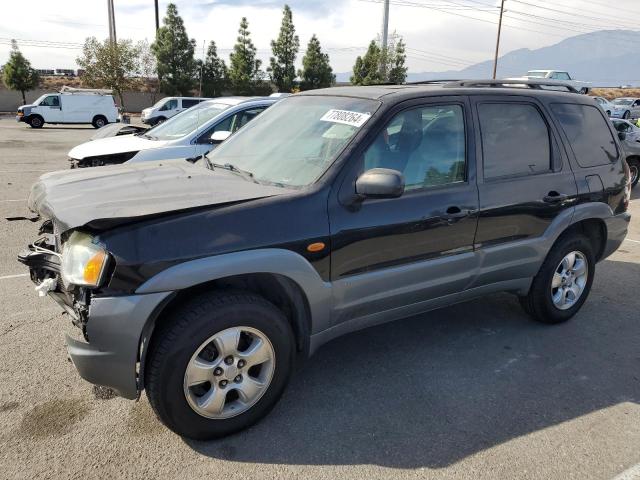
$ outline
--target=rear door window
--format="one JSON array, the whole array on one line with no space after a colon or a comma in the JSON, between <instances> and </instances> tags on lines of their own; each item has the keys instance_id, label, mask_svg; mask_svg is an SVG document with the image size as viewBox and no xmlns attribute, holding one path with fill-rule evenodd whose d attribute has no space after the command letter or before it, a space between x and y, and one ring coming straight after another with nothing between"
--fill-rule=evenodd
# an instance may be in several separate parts
<instances>
[{"instance_id":1,"label":"rear door window","mask_svg":"<svg viewBox=\"0 0 640 480\"><path fill-rule=\"evenodd\" d=\"M568 139L579 166L585 168L609 164L618 158L618 152L617 147L606 120L599 109L593 106L561 103L555 103L551 107Z\"/></svg>"},{"instance_id":2,"label":"rear door window","mask_svg":"<svg viewBox=\"0 0 640 480\"><path fill-rule=\"evenodd\" d=\"M478 107L482 142L484 179L491 179L512 176L523 176L544 173L551 170L551 149L549 129L539 110L533 104L509 103L480 103Z\"/></svg>"},{"instance_id":3,"label":"rear door window","mask_svg":"<svg viewBox=\"0 0 640 480\"><path fill-rule=\"evenodd\" d=\"M195 99L183 99L182 102L182 108L184 108L186 109L198 104L199 102L199 100Z\"/></svg>"}]
</instances>

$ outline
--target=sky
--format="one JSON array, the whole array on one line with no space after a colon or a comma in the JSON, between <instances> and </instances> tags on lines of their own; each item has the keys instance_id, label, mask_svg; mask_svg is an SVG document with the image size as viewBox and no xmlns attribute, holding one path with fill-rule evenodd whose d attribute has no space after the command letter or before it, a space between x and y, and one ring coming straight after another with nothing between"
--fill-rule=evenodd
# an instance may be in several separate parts
<instances>
[{"instance_id":1,"label":"sky","mask_svg":"<svg viewBox=\"0 0 640 480\"><path fill-rule=\"evenodd\" d=\"M500 1L492 0L391 0L389 30L402 36L407 46L407 64L411 72L431 72L462 69L466 66L492 58L494 53ZM2 0L0 20L0 65L8 59L10 38L17 39L21 50L36 68L77 68L75 60L86 37L93 36L103 39L108 36L107 0L32 0L28 1ZM636 0L615 0L615 9L610 6L612 0L505 0L505 14L501 40L500 54L521 48L538 48L556 43L567 37L601 29L624 28L637 29L631 19L637 19L640 14L640 3ZM303 51L312 34L316 34L330 58L335 73L351 71L356 56L365 53L367 44L381 32L383 6L380 0L289 0L295 26ZM176 0L177 7L184 20L188 35L197 41L197 57L201 58L203 42L216 41L221 57L226 59L234 44L241 17L247 16L253 41L266 67L270 54L270 41L278 35L284 2L272 0ZM155 28L153 0L114 0L118 38L153 41ZM160 0L161 19L169 1Z\"/></svg>"}]
</instances>

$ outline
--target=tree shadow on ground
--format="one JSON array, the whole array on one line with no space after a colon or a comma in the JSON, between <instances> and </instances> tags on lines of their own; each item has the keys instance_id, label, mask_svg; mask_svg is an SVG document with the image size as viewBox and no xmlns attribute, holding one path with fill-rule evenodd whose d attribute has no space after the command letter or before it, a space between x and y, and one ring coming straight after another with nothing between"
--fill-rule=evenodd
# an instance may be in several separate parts
<instances>
[{"instance_id":1,"label":"tree shadow on ground","mask_svg":"<svg viewBox=\"0 0 640 480\"><path fill-rule=\"evenodd\" d=\"M214 442L186 442L195 450L206 456L235 461L286 464L337 465L370 464L402 468L442 468L495 445L625 401L640 402L640 366L637 282L640 278L640 264L606 261L599 264L593 292L580 313L569 323L553 326L537 324L523 314L515 297L505 294L491 296L424 315L350 334L325 345L294 378L284 397L268 417L247 431Z\"/></svg>"}]
</instances>

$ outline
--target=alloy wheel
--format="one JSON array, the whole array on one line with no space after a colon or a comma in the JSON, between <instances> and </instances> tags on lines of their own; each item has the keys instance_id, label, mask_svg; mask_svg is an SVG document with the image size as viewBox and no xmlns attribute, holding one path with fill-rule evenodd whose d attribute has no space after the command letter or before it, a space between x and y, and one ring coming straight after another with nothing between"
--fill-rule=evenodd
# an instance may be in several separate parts
<instances>
[{"instance_id":1,"label":"alloy wheel","mask_svg":"<svg viewBox=\"0 0 640 480\"><path fill-rule=\"evenodd\" d=\"M184 392L186 400L192 409L201 416L212 419L225 419L242 414L256 404L268 389L275 370L275 351L267 336L259 330L249 327L232 327L217 333L200 345L191 358L186 368L184 378Z\"/></svg>"},{"instance_id":2,"label":"alloy wheel","mask_svg":"<svg viewBox=\"0 0 640 480\"><path fill-rule=\"evenodd\" d=\"M566 310L574 306L581 297L587 284L588 276L588 262L586 257L582 252L576 251L572 251L564 257L556 269L551 282L551 295L553 303L559 310Z\"/></svg>"}]
</instances>

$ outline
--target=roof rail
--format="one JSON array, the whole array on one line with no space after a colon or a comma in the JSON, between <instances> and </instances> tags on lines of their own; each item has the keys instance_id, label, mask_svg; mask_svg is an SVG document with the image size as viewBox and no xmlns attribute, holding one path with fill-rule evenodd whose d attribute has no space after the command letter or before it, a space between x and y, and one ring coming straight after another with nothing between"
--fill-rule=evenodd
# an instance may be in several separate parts
<instances>
[{"instance_id":1,"label":"roof rail","mask_svg":"<svg viewBox=\"0 0 640 480\"><path fill-rule=\"evenodd\" d=\"M415 81L409 82L405 82L404 85L422 85L446 83L457 82L462 81L459 79L435 79L431 80Z\"/></svg>"},{"instance_id":2,"label":"roof rail","mask_svg":"<svg viewBox=\"0 0 640 480\"><path fill-rule=\"evenodd\" d=\"M565 88L568 92L575 93L580 93L577 89L570 85L562 81L546 80L514 79L505 79L493 80L481 79L479 80L459 80L447 83L445 86L450 88L459 87L491 87L495 88L508 87L527 87L533 89L544 90L544 87L556 87Z\"/></svg>"},{"instance_id":3,"label":"roof rail","mask_svg":"<svg viewBox=\"0 0 640 480\"><path fill-rule=\"evenodd\" d=\"M81 88L66 86L66 85L59 88L59 93L69 93L73 94L74 93L85 94L106 95L110 95L114 92L110 89L97 89Z\"/></svg>"}]
</instances>

